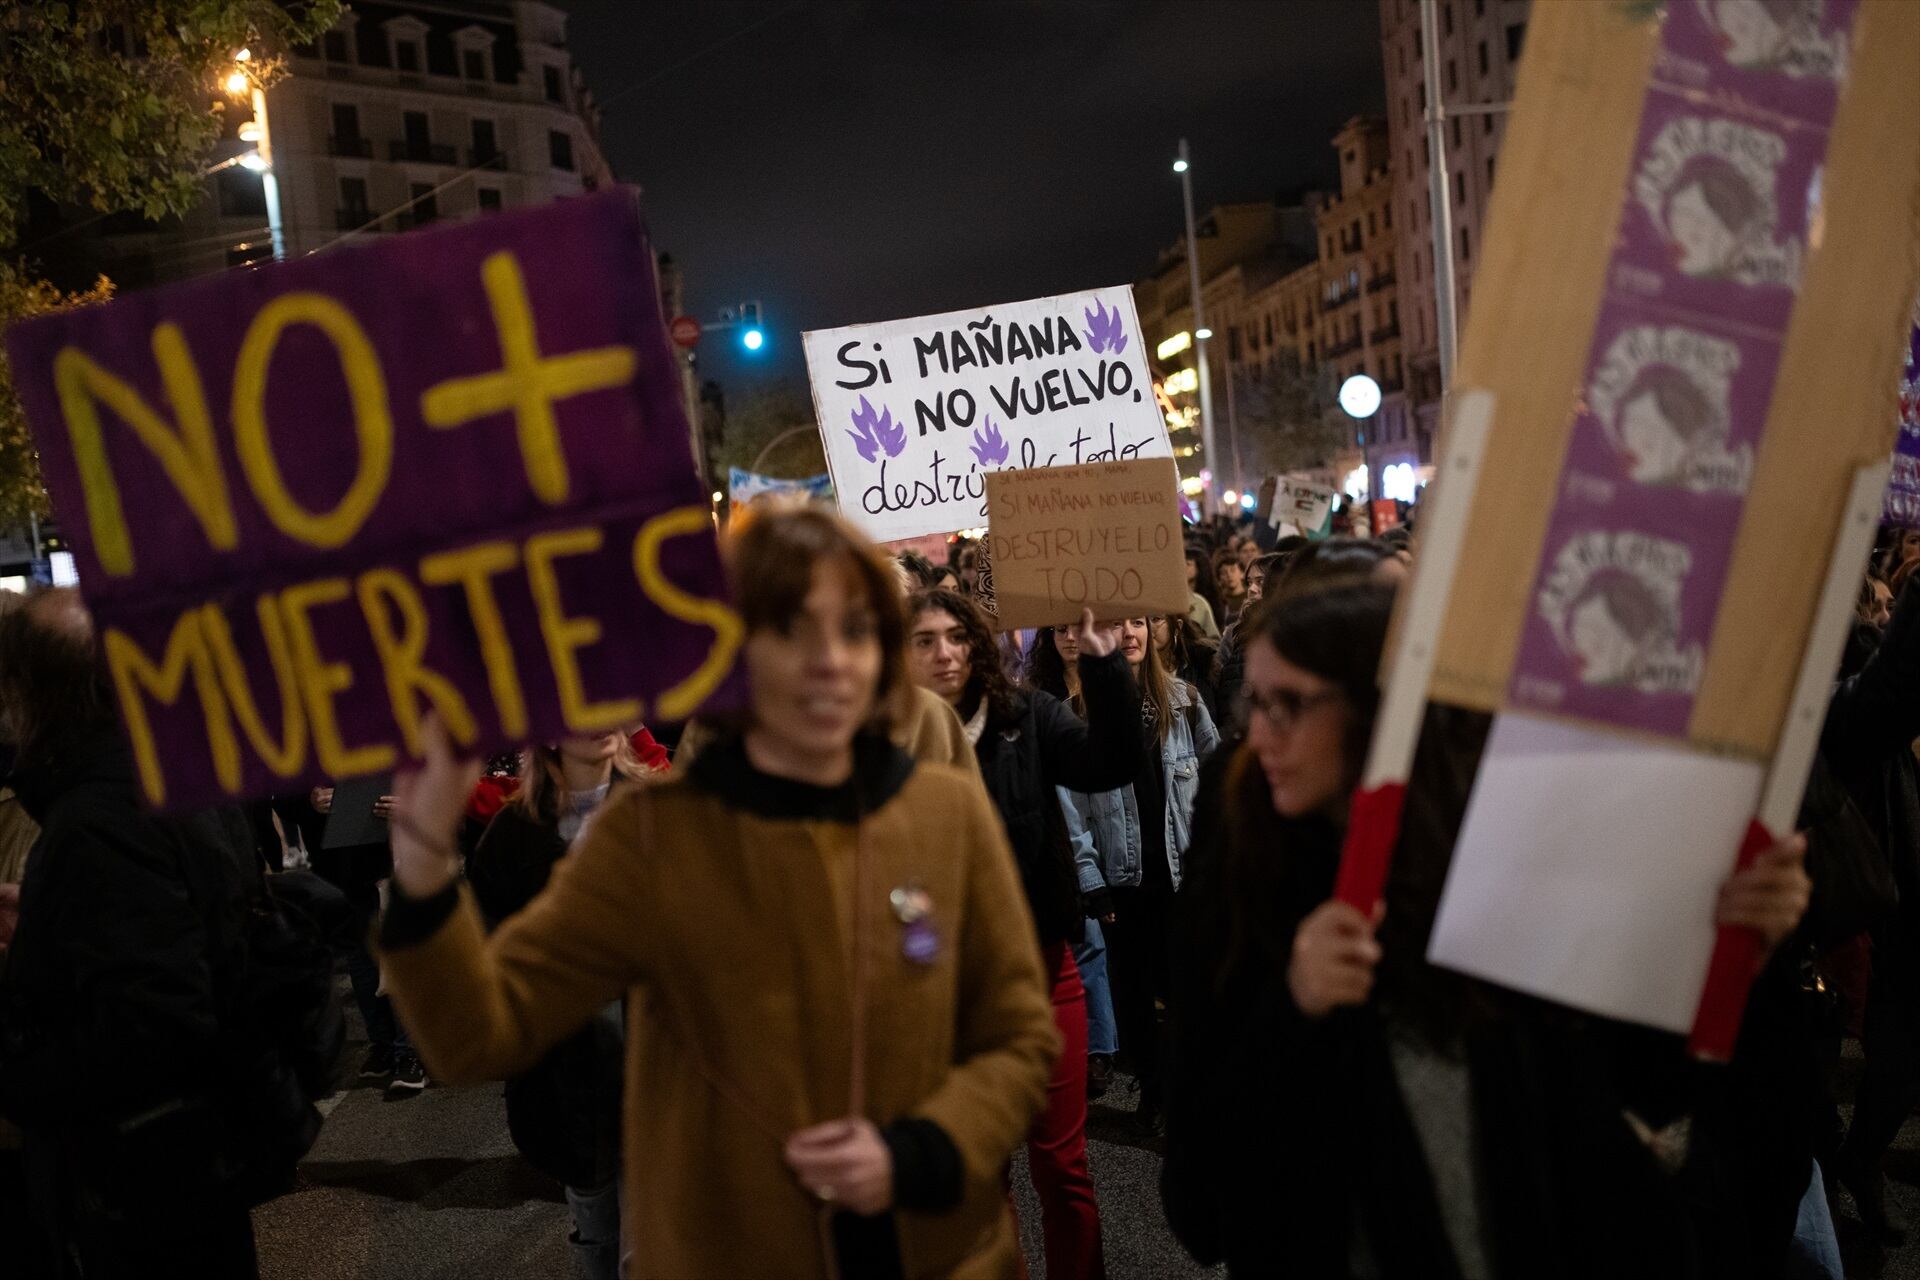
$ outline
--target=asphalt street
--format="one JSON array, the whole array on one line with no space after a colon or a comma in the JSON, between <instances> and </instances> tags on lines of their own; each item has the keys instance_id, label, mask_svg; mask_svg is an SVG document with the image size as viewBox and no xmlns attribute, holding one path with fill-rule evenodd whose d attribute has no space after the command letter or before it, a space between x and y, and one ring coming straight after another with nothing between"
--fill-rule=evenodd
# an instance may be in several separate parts
<instances>
[{"instance_id":1,"label":"asphalt street","mask_svg":"<svg viewBox=\"0 0 1920 1280\"><path fill-rule=\"evenodd\" d=\"M329 1099L327 1125L306 1162L296 1191L255 1211L264 1280L563 1280L571 1275L566 1236L571 1222L559 1187L522 1162L509 1139L499 1085L472 1088L432 1087L422 1094L389 1100L379 1088L353 1087ZM1102 1211L1109 1274L1115 1280L1175 1280L1215 1274L1194 1264L1173 1241L1161 1216L1157 1191L1158 1155L1132 1138L1122 1116L1133 1105L1130 1087L1123 1076L1114 1092L1094 1107L1090 1125L1090 1160ZM1920 1280L1920 1228L1899 1248L1883 1250L1869 1242L1842 1194L1838 1224L1850 1280ZM1920 1126L1910 1120L1889 1160L1891 1200L1910 1222L1920 1225ZM1021 1158L1013 1182L1032 1277L1045 1277L1037 1236L1038 1209ZM1858 1066L1856 1051L1848 1055L1846 1088ZM355 1042L349 1050L356 1065L365 1045Z\"/></svg>"}]
</instances>

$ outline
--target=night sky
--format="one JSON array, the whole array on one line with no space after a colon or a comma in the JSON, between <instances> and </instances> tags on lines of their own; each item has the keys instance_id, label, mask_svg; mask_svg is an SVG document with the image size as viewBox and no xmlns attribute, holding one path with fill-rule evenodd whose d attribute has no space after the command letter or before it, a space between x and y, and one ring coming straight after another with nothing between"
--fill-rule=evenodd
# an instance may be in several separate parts
<instances>
[{"instance_id":1,"label":"night sky","mask_svg":"<svg viewBox=\"0 0 1920 1280\"><path fill-rule=\"evenodd\" d=\"M617 176L645 187L654 240L683 267L690 311L701 319L742 298L763 301L771 345L755 360L716 335L701 344L702 373L743 394L763 379L802 375L801 330L971 307L1134 280L1183 232L1178 181L1168 167L1182 133L1193 148L1196 208L1336 182L1331 135L1350 115L1382 109L1376 0L587 0L560 0L572 16L570 48L604 107L604 141Z\"/></svg>"}]
</instances>

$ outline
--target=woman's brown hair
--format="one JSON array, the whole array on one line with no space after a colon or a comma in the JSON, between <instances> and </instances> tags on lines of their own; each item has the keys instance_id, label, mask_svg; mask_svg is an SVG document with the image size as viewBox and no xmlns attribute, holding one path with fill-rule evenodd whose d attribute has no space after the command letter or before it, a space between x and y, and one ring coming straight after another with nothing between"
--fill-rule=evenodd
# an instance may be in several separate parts
<instances>
[{"instance_id":1,"label":"woman's brown hair","mask_svg":"<svg viewBox=\"0 0 1920 1280\"><path fill-rule=\"evenodd\" d=\"M962 698L962 716L971 715L982 697L986 699L993 714L1006 716L1014 705L1016 693L1006 671L1001 651L985 614L971 599L951 589L933 588L917 592L909 601L906 613L908 634L923 613L938 611L951 615L966 635L969 651L969 679Z\"/></svg>"},{"instance_id":2,"label":"woman's brown hair","mask_svg":"<svg viewBox=\"0 0 1920 1280\"><path fill-rule=\"evenodd\" d=\"M556 743L527 747L520 755L520 788L508 803L536 822L548 823L555 822L572 797L564 781L560 749ZM650 773L634 750L629 736L622 731L619 746L612 760L612 781L638 781Z\"/></svg>"},{"instance_id":3,"label":"woman's brown hair","mask_svg":"<svg viewBox=\"0 0 1920 1280\"><path fill-rule=\"evenodd\" d=\"M766 628L785 634L800 613L820 564L843 566L873 613L882 657L871 728L887 731L901 712L910 687L906 668L903 597L893 565L847 522L817 507L751 509L735 518L724 545L724 557L747 636Z\"/></svg>"}]
</instances>

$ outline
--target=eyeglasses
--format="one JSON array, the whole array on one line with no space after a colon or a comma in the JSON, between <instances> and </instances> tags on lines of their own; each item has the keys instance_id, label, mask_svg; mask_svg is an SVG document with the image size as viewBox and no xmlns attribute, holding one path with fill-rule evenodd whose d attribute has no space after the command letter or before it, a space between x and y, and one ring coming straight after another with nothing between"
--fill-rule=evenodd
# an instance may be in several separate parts
<instances>
[{"instance_id":1,"label":"eyeglasses","mask_svg":"<svg viewBox=\"0 0 1920 1280\"><path fill-rule=\"evenodd\" d=\"M1335 689L1313 694L1303 694L1293 689L1279 689L1270 694L1254 688L1247 688L1246 697L1251 711L1264 717L1273 730L1283 733L1290 732L1304 714L1321 705L1344 699L1343 691Z\"/></svg>"}]
</instances>

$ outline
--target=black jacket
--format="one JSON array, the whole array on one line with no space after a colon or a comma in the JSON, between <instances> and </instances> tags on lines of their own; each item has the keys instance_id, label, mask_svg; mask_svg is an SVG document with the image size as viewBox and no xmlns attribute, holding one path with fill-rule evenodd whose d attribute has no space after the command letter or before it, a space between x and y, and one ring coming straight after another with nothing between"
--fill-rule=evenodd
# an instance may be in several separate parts
<instances>
[{"instance_id":1,"label":"black jacket","mask_svg":"<svg viewBox=\"0 0 1920 1280\"><path fill-rule=\"evenodd\" d=\"M1263 799L1257 766L1235 778L1236 753L1220 753L1205 768L1176 922L1167 1144L1160 1190L1173 1233L1202 1262L1226 1261L1232 1275L1348 1276L1355 1230L1369 1242L1378 1276L1442 1280L1457 1272L1430 1175L1393 1069L1388 1034L1407 1036L1468 1069L1483 1252L1497 1280L1765 1276L1742 1259L1716 1268L1704 1240L1759 1247L1763 1231L1742 1208L1755 1180L1664 1173L1621 1118L1629 1110L1657 1129L1687 1110L1717 1140L1752 1113L1726 1081L1686 1062L1681 1041L1490 988L1424 963L1428 935L1485 736L1488 717L1435 708L1423 732L1388 884L1374 999L1365 1006L1307 1020L1292 1002L1284 975L1298 924L1331 894L1341 838L1324 820L1282 820ZM1237 940L1245 949L1232 978L1218 977L1221 949ZM1259 927L1236 939L1233 906L1251 901ZM1226 855L1230 838L1259 853L1230 875ZM1803 1157L1788 1193L1788 1210L1806 1183ZM1736 1156L1723 1139L1711 1154ZM1750 1016L1750 1033L1769 1020Z\"/></svg>"},{"instance_id":2,"label":"black jacket","mask_svg":"<svg viewBox=\"0 0 1920 1280\"><path fill-rule=\"evenodd\" d=\"M1086 721L1053 695L1040 691L1017 691L1009 708L991 711L976 750L985 785L1004 821L1042 944L1079 943L1084 935L1084 915L1069 841L1056 787L1085 792L1111 790L1131 782L1142 750L1140 693L1121 654L1080 658L1079 668Z\"/></svg>"},{"instance_id":3,"label":"black jacket","mask_svg":"<svg viewBox=\"0 0 1920 1280\"><path fill-rule=\"evenodd\" d=\"M234 972L251 888L258 880L247 823L238 810L211 811L182 818L148 813L138 798L131 758L117 734L104 730L54 760L18 769L11 784L41 828L21 886L20 918L0 987L0 1107L42 1150L59 1151L67 1173L111 1198L117 1186L143 1199L188 1199L218 1179L228 1145L223 1122L205 1100L231 1066L222 1050L223 976Z\"/></svg>"},{"instance_id":4,"label":"black jacket","mask_svg":"<svg viewBox=\"0 0 1920 1280\"><path fill-rule=\"evenodd\" d=\"M590 1190L610 1183L619 1172L623 1049L622 1025L603 1010L582 1029L555 1047L536 1067L505 1082L505 1099L510 1132L520 1153L535 1167L566 1186ZM488 825L467 865L467 874L482 912L493 927L524 908L544 889L553 869L568 849L553 823L536 821L518 805L508 804Z\"/></svg>"},{"instance_id":5,"label":"black jacket","mask_svg":"<svg viewBox=\"0 0 1920 1280\"><path fill-rule=\"evenodd\" d=\"M1910 746L1920 734L1920 591L1911 580L1899 596L1881 641L1852 676L1841 680L1832 694L1822 736L1821 754L1860 810L1889 860L1900 895L1902 917L1920 922L1920 772Z\"/></svg>"}]
</instances>

